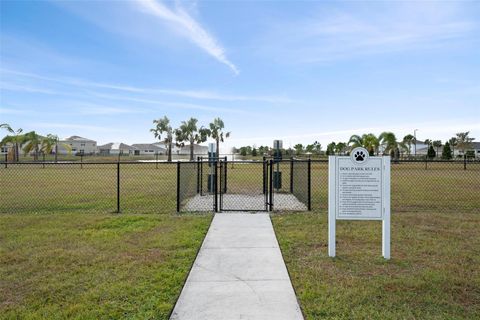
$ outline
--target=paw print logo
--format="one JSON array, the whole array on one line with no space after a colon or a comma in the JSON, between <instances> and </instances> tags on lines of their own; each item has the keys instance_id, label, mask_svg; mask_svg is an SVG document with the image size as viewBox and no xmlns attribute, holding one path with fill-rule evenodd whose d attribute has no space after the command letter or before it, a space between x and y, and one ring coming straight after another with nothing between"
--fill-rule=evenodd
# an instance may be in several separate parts
<instances>
[{"instance_id":1,"label":"paw print logo","mask_svg":"<svg viewBox=\"0 0 480 320\"><path fill-rule=\"evenodd\" d=\"M369 157L369 153L368 152L365 148L361 147L357 147L352 150L350 156L352 162L358 165L364 164L368 162Z\"/></svg>"},{"instance_id":2,"label":"paw print logo","mask_svg":"<svg viewBox=\"0 0 480 320\"><path fill-rule=\"evenodd\" d=\"M365 159L365 154L363 150L357 150L354 154L355 160L358 162L363 162Z\"/></svg>"}]
</instances>

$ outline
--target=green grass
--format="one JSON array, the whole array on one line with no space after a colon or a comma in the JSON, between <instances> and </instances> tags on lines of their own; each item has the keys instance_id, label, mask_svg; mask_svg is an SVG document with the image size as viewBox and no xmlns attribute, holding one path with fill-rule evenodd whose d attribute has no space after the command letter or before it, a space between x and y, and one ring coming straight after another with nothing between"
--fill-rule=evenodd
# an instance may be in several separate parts
<instances>
[{"instance_id":1,"label":"green grass","mask_svg":"<svg viewBox=\"0 0 480 320\"><path fill-rule=\"evenodd\" d=\"M307 319L469 319L480 318L480 214L476 213L438 213L434 212L394 213L392 217L392 259L386 262L381 256L381 223L373 221L337 221L337 257L333 259L327 256L327 214L294 214L272 215L275 231L302 309Z\"/></svg>"},{"instance_id":2,"label":"green grass","mask_svg":"<svg viewBox=\"0 0 480 320\"><path fill-rule=\"evenodd\" d=\"M212 216L130 215L71 213L39 214L0 215L0 319L167 319L176 301L209 225Z\"/></svg>"}]
</instances>

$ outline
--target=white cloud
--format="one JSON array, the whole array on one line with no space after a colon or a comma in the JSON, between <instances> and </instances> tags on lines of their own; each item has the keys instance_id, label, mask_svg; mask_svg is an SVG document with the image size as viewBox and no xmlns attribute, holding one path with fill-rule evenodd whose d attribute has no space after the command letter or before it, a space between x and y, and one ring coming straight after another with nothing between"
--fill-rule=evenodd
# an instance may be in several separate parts
<instances>
[{"instance_id":1,"label":"white cloud","mask_svg":"<svg viewBox=\"0 0 480 320\"><path fill-rule=\"evenodd\" d=\"M177 31L204 50L220 62L228 66L235 74L239 74L239 70L226 56L224 48L220 45L216 39L211 35L195 20L183 9L181 5L177 3L177 6L172 10L159 1L153 0L137 0L138 3L142 11L155 16L169 23L176 28Z\"/></svg>"}]
</instances>

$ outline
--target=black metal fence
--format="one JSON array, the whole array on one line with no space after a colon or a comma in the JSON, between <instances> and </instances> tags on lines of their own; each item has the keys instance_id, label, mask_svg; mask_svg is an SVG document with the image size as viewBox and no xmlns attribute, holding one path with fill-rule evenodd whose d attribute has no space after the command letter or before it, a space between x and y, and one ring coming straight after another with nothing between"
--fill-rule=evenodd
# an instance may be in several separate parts
<instances>
[{"instance_id":1,"label":"black metal fence","mask_svg":"<svg viewBox=\"0 0 480 320\"><path fill-rule=\"evenodd\" d=\"M316 212L325 213L328 207L328 162L324 160L298 161L285 160L280 162L268 161L231 161L217 162L212 173L212 168L207 162L82 162L55 163L51 162L21 163L10 163L0 162L0 213L45 212L73 212L171 213L177 211L198 211L196 203L189 201L202 196L208 211L223 210L290 210L301 211L310 209ZM480 162L436 161L392 161L391 180L392 213L413 212L448 212L454 214L464 212L480 212ZM219 194L216 205L213 194L216 189ZM222 189L211 185L218 182Z\"/></svg>"}]
</instances>

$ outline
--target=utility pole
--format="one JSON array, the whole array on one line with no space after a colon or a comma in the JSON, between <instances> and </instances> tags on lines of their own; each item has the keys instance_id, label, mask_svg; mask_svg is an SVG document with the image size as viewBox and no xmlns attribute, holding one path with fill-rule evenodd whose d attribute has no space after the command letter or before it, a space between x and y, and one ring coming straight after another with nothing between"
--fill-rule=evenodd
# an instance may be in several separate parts
<instances>
[{"instance_id":1,"label":"utility pole","mask_svg":"<svg viewBox=\"0 0 480 320\"><path fill-rule=\"evenodd\" d=\"M415 148L414 153L416 159L417 140L416 137L416 131L418 131L418 129L415 129L414 132L414 144Z\"/></svg>"}]
</instances>

